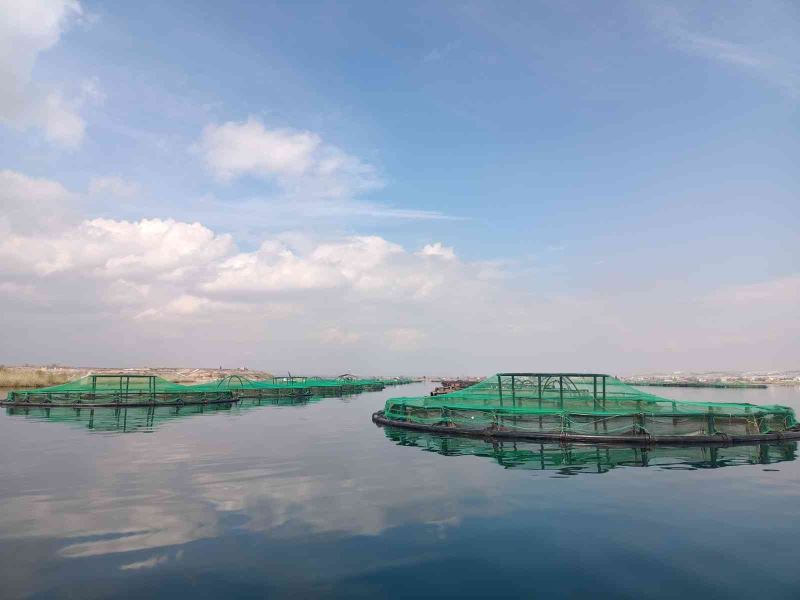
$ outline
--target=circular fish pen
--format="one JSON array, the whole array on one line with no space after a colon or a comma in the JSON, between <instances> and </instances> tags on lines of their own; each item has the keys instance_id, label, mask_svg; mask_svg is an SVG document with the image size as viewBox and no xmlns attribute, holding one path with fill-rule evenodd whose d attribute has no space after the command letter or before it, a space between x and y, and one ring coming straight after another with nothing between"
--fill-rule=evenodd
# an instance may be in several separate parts
<instances>
[{"instance_id":1,"label":"circular fish pen","mask_svg":"<svg viewBox=\"0 0 800 600\"><path fill-rule=\"evenodd\" d=\"M154 375L123 374L91 374L74 381L59 385L31 390L11 391L5 400L0 402L0 406L57 407L116 407L123 406L132 407L198 405L228 403L238 401L233 392L223 389L195 389L168 381Z\"/></svg>"},{"instance_id":2,"label":"circular fish pen","mask_svg":"<svg viewBox=\"0 0 800 600\"><path fill-rule=\"evenodd\" d=\"M253 380L237 375L232 375L210 382L192 385L183 385L171 382L157 376L127 373L89 374L77 380L60 385L36 389L10 392L5 400L0 400L0 406L57 407L134 407L224 404L244 400L308 400L314 397L326 397L382 390L385 384L382 380L349 378L345 379L327 379L303 377L276 377L269 380Z\"/></svg>"},{"instance_id":3,"label":"circular fish pen","mask_svg":"<svg viewBox=\"0 0 800 600\"><path fill-rule=\"evenodd\" d=\"M479 383L456 392L430 397L394 398L387 401L383 410L371 415L377 425L398 427L443 434L455 434L485 438L599 443L692 445L727 444L800 439L800 430L792 408L776 405L762 406L743 403L717 403L674 400L643 392L607 374L556 373L500 373Z\"/></svg>"},{"instance_id":4,"label":"circular fish pen","mask_svg":"<svg viewBox=\"0 0 800 600\"><path fill-rule=\"evenodd\" d=\"M57 407L74 407L99 408L202 405L235 403L243 399L298 398L310 398L311 390L305 385L254 381L236 376L227 377L207 384L183 385L171 382L157 376L124 373L120 374L91 374L74 381L60 385L36 389L9 392L8 397L0 402L0 406Z\"/></svg>"}]
</instances>

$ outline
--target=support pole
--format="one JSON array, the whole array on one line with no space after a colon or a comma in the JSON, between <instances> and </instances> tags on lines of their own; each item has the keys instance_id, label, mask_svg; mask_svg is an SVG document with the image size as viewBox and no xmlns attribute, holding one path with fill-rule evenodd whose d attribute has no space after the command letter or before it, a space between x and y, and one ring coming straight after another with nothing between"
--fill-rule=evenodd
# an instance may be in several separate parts
<instances>
[{"instance_id":1,"label":"support pole","mask_svg":"<svg viewBox=\"0 0 800 600\"><path fill-rule=\"evenodd\" d=\"M502 380L501 375L498 374L497 378L498 380L498 386L499 396L500 406L504 406L503 405Z\"/></svg>"},{"instance_id":2,"label":"support pole","mask_svg":"<svg viewBox=\"0 0 800 600\"><path fill-rule=\"evenodd\" d=\"M515 385L515 376L511 374L511 381L512 401L512 406L516 407Z\"/></svg>"}]
</instances>

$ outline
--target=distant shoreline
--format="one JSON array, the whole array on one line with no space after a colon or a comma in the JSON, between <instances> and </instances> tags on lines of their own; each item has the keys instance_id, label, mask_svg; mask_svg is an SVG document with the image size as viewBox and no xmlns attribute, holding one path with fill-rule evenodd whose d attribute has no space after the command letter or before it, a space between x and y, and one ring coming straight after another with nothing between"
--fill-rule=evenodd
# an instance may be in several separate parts
<instances>
[{"instance_id":1,"label":"distant shoreline","mask_svg":"<svg viewBox=\"0 0 800 600\"><path fill-rule=\"evenodd\" d=\"M665 387L688 388L702 388L747 389L765 389L769 387L768 384L752 383L715 383L711 382L707 383L701 382L628 382L632 385L640 387Z\"/></svg>"}]
</instances>

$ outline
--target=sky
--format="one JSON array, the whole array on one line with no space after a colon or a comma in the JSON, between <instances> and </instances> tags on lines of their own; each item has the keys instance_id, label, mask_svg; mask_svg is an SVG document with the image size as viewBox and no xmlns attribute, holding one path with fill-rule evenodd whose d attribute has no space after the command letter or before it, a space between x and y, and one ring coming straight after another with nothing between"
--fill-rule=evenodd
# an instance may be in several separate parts
<instances>
[{"instance_id":1,"label":"sky","mask_svg":"<svg viewBox=\"0 0 800 600\"><path fill-rule=\"evenodd\" d=\"M88 366L246 366L280 373L453 374L559 370L625 374L695 370L782 370L800 367L800 5L792 1L718 2L302 2L99 2L87 0L0 0L0 364L55 363Z\"/></svg>"}]
</instances>

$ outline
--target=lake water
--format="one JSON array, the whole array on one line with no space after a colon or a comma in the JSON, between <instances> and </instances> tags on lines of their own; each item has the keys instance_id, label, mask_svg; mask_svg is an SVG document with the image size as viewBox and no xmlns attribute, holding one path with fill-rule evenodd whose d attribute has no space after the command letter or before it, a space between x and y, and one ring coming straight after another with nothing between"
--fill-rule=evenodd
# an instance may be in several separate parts
<instances>
[{"instance_id":1,"label":"lake water","mask_svg":"<svg viewBox=\"0 0 800 600\"><path fill-rule=\"evenodd\" d=\"M431 386L418 384L343 399L331 398L299 405L267 405L212 409L101 411L31 410L26 414L0 413L0 597L148 598L323 597L355 598L551 596L582 598L798 598L800 589L797 543L800 537L800 464L795 443L722 449L697 448L649 450L529 444L492 445L482 441L428 436L375 427L369 417L391 395L425 395ZM661 395L702 400L778 403L800 408L800 389L714 390L646 388Z\"/></svg>"}]
</instances>

